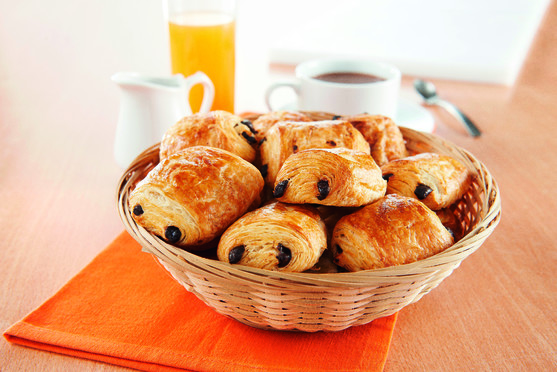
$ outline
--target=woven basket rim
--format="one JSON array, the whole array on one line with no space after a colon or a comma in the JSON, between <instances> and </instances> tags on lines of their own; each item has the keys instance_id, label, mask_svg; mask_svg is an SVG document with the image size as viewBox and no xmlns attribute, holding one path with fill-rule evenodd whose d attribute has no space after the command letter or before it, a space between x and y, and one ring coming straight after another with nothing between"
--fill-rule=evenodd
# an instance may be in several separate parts
<instances>
[{"instance_id":1,"label":"woven basket rim","mask_svg":"<svg viewBox=\"0 0 557 372\"><path fill-rule=\"evenodd\" d=\"M171 265L179 265L180 260L185 260L188 264L199 267L203 271L208 267L212 268L215 272L219 271L248 280L259 281L261 277L288 281L308 285L353 287L364 286L370 280L380 279L384 281L393 280L412 280L412 275L423 275L423 268L442 265L447 262L461 261L478 248L477 242L485 240L492 232L500 221L501 215L501 203L498 186L486 167L468 151L434 134L416 131L408 128L399 127L405 138L411 135L429 140L433 140L449 148L456 150L472 164L482 181L484 197L484 205L481 210L483 217L469 232L453 245L445 250L433 256L412 263L376 269L353 272L325 273L314 273L310 272L294 273L279 271L273 271L219 261L214 259L202 257L194 253L175 247L152 235L136 223L130 215L127 205L127 192L129 188L130 178L132 174L144 168L140 161L154 152L158 152L159 144L152 146L139 155L124 172L118 184L117 195L118 211L126 229L149 253ZM172 255L172 259L167 256Z\"/></svg>"}]
</instances>

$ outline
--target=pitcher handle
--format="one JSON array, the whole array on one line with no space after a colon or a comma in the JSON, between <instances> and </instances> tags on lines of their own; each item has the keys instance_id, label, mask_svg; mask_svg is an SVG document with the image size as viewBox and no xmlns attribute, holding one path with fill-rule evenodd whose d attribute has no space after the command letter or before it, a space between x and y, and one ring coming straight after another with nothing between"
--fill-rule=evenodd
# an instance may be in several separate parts
<instances>
[{"instance_id":1,"label":"pitcher handle","mask_svg":"<svg viewBox=\"0 0 557 372\"><path fill-rule=\"evenodd\" d=\"M202 84L204 88L204 93L199 113L206 113L210 111L214 100L215 90L214 85L210 78L204 73L198 70L197 72L189 76L185 80L185 87L188 98L189 96L189 92L192 87L197 84ZM191 112L191 106L189 111Z\"/></svg>"}]
</instances>

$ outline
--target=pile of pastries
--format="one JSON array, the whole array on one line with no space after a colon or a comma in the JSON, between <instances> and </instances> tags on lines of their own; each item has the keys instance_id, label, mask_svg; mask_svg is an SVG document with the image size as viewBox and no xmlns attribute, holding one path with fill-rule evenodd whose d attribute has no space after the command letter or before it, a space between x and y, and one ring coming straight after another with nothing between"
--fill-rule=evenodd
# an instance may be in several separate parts
<instances>
[{"instance_id":1,"label":"pile of pastries","mask_svg":"<svg viewBox=\"0 0 557 372\"><path fill-rule=\"evenodd\" d=\"M216 248L215 258L228 263L289 272L330 272L367 270L408 263L429 257L446 249L461 237L460 225L448 208L462 197L470 185L472 176L465 166L452 157L433 153L409 154L398 126L388 117L376 115L335 116L330 120L314 121L302 112L281 111L264 114L252 121L224 111L186 116L167 131L160 144L160 161L132 191L129 198L129 206L133 219L148 231L173 245L189 251L204 251Z\"/></svg>"}]
</instances>

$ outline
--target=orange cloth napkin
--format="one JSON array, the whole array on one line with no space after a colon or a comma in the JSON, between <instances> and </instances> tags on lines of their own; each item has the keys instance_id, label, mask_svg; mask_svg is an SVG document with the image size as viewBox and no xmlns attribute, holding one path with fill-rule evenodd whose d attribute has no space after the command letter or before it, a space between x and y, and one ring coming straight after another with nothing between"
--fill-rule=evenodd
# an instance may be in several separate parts
<instances>
[{"instance_id":1,"label":"orange cloth napkin","mask_svg":"<svg viewBox=\"0 0 557 372\"><path fill-rule=\"evenodd\" d=\"M323 332L311 333L272 331L253 328L217 313L176 282L150 254L141 252L141 247L126 231L118 237L87 266L51 298L26 317L9 328L4 335L9 342L40 349L100 361L142 370L261 371L290 371L294 370L313 371L381 371L385 363L397 314L360 326L356 326L340 332Z\"/></svg>"}]
</instances>

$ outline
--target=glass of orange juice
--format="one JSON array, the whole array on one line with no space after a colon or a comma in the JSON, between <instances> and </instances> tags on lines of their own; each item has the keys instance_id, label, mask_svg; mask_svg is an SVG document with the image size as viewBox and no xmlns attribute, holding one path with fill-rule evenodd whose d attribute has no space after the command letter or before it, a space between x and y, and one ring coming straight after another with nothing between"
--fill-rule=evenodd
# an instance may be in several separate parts
<instances>
[{"instance_id":1,"label":"glass of orange juice","mask_svg":"<svg viewBox=\"0 0 557 372\"><path fill-rule=\"evenodd\" d=\"M198 71L204 72L212 81L215 87L215 95L212 110L223 110L234 113L235 67L235 29L236 1L232 0L165 0L165 13L169 29L171 63L172 73L179 73L188 76ZM203 87L199 85L191 89L189 98L191 108L194 113L199 111L203 95Z\"/></svg>"}]
</instances>

